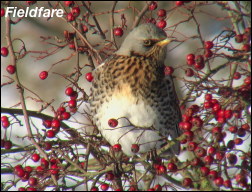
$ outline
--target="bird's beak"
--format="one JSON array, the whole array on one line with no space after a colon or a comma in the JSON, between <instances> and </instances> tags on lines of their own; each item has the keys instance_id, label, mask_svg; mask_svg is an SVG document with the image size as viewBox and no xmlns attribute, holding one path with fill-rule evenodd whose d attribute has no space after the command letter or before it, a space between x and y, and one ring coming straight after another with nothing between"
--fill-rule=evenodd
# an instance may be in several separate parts
<instances>
[{"instance_id":1,"label":"bird's beak","mask_svg":"<svg viewBox=\"0 0 252 192\"><path fill-rule=\"evenodd\" d=\"M170 43L172 40L171 40L167 38L163 40L162 40L157 43L157 45L162 47Z\"/></svg>"}]
</instances>

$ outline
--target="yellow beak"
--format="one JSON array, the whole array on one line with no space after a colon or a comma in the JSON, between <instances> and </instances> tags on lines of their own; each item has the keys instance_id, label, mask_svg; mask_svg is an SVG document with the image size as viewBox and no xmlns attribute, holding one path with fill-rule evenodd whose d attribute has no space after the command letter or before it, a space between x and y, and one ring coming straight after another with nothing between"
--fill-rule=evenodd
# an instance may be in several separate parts
<instances>
[{"instance_id":1,"label":"yellow beak","mask_svg":"<svg viewBox=\"0 0 252 192\"><path fill-rule=\"evenodd\" d=\"M158 42L157 45L162 47L170 43L171 41L171 40L167 38L163 40Z\"/></svg>"}]
</instances>

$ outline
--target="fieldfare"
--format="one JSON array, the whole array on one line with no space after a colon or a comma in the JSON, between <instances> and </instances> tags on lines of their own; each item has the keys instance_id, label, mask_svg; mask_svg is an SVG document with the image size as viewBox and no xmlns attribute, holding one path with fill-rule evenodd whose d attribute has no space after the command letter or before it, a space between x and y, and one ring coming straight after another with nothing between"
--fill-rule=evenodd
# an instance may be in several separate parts
<instances>
[{"instance_id":1,"label":"fieldfare","mask_svg":"<svg viewBox=\"0 0 252 192\"><path fill-rule=\"evenodd\" d=\"M149 23L140 25L131 31L125 39L119 50L93 71L94 79L92 83L91 94L89 99L91 115L93 116L93 121L98 128L101 134L111 145L120 144L124 153L129 156L134 154L131 148L132 144L138 144L139 148L139 153L144 153L159 148L166 143L169 136L173 139L177 138L180 134L178 127L181 117L178 101L171 76L165 76L164 71L165 66L164 62L167 50L166 46L171 40L168 39L166 33L161 29ZM178 154L180 150L179 141L170 149L173 153ZM115 119L118 124L114 127L109 124L110 119Z\"/></svg>"}]
</instances>

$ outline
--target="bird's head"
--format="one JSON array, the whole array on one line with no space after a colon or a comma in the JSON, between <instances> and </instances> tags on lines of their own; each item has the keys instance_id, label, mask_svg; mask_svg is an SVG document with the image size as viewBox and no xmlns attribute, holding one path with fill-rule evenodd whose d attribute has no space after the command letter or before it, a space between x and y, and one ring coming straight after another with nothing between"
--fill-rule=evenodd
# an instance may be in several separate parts
<instances>
[{"instance_id":1,"label":"bird's head","mask_svg":"<svg viewBox=\"0 0 252 192\"><path fill-rule=\"evenodd\" d=\"M130 56L135 55L146 56L150 56L155 58L158 60L164 60L166 55L166 45L172 41L168 39L166 34L164 31L153 24L149 23L144 24L140 25L132 30L125 39L120 48L117 52L116 54L121 55Z\"/></svg>"}]
</instances>

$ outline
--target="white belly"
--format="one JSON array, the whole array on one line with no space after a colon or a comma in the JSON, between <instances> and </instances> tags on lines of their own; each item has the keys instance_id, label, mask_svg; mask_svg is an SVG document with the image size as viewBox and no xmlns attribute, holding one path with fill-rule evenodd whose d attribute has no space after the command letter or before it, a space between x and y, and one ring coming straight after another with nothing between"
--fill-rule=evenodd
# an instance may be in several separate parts
<instances>
[{"instance_id":1,"label":"white belly","mask_svg":"<svg viewBox=\"0 0 252 192\"><path fill-rule=\"evenodd\" d=\"M147 105L141 100L138 100L131 94L129 86L122 91L114 94L108 102L103 103L97 115L99 116L100 126L98 126L102 134L108 142L112 145L120 143L125 154L130 155L134 155L131 151L131 144L139 144L140 148L139 152L142 153L154 148L159 148L163 142L158 142L161 138L157 131L143 129L145 128L149 128L154 125L154 122L158 119L157 114L151 107ZM108 124L109 119L113 118L118 120L118 126L114 128L110 127Z\"/></svg>"}]
</instances>

